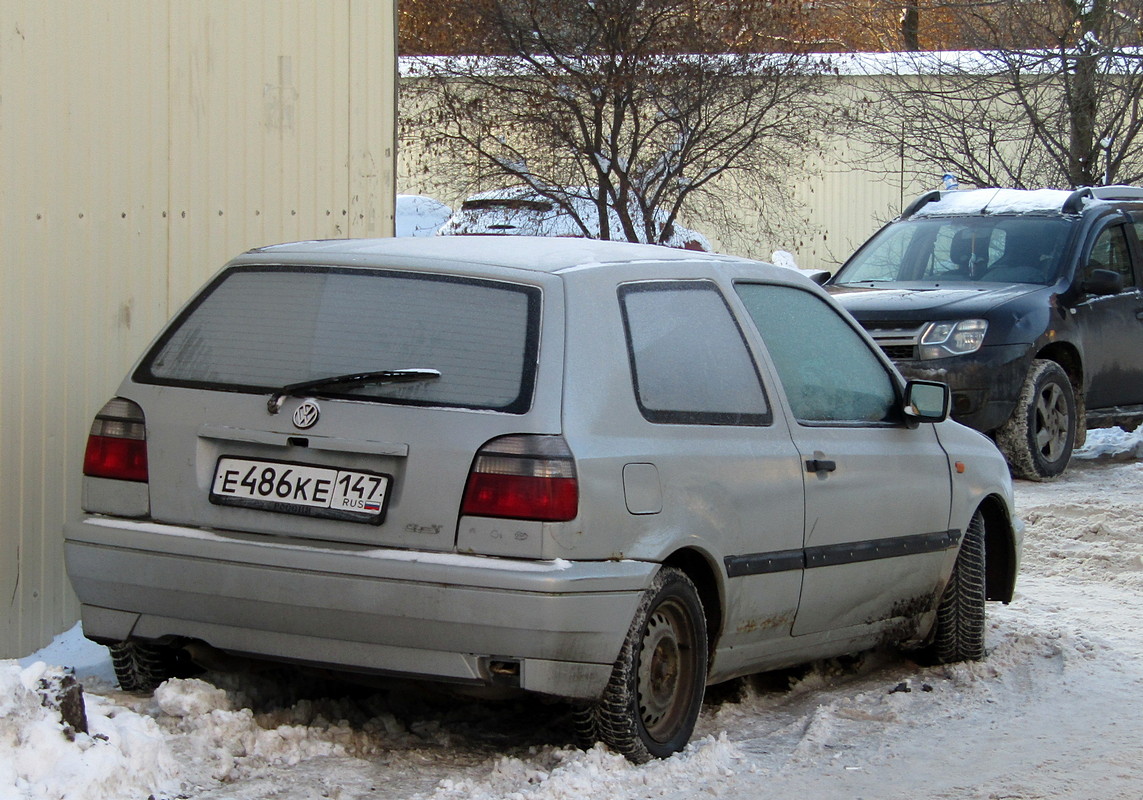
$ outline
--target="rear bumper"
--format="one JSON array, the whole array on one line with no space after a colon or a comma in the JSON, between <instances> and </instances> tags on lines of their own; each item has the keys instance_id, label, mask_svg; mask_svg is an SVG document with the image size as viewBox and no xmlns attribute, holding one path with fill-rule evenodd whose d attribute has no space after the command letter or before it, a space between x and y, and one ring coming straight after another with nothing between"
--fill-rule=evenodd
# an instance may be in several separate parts
<instances>
[{"instance_id":1,"label":"rear bumper","mask_svg":"<svg viewBox=\"0 0 1143 800\"><path fill-rule=\"evenodd\" d=\"M98 639L188 637L229 652L363 671L478 684L504 684L489 668L490 662L519 663L519 688L566 697L597 698L605 687L641 595L658 569L658 564L632 561L596 562L534 561L335 545L320 546L107 517L87 516L65 525L67 570L81 603L85 635Z\"/></svg>"}]
</instances>

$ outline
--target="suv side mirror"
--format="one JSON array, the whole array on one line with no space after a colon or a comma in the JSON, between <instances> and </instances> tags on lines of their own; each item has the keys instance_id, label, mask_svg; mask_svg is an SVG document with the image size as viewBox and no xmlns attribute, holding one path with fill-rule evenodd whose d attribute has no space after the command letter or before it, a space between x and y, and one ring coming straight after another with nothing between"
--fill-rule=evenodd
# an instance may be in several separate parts
<instances>
[{"instance_id":1,"label":"suv side mirror","mask_svg":"<svg viewBox=\"0 0 1143 800\"><path fill-rule=\"evenodd\" d=\"M1095 295L1108 295L1117 294L1123 291L1124 287L1123 277L1120 273L1105 269L1094 269L1088 277L1083 280L1080 287L1083 292Z\"/></svg>"},{"instance_id":2,"label":"suv side mirror","mask_svg":"<svg viewBox=\"0 0 1143 800\"><path fill-rule=\"evenodd\" d=\"M948 418L951 405L951 391L948 385L940 382L915 380L907 382L905 390L904 409L906 420L916 423L923 422L941 422Z\"/></svg>"}]
</instances>

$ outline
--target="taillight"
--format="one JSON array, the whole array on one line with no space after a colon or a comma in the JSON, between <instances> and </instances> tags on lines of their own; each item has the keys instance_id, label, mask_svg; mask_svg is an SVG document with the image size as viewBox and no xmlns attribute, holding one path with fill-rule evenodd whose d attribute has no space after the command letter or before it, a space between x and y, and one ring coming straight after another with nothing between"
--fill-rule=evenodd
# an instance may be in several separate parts
<instances>
[{"instance_id":1,"label":"taillight","mask_svg":"<svg viewBox=\"0 0 1143 800\"><path fill-rule=\"evenodd\" d=\"M547 521L566 521L575 518L578 512L578 485L573 457L563 438L559 436L513 435L491 440L478 451L466 486L461 514L468 515Z\"/></svg>"},{"instance_id":2,"label":"taillight","mask_svg":"<svg viewBox=\"0 0 1143 800\"><path fill-rule=\"evenodd\" d=\"M122 398L114 398L105 405L96 416L92 425L85 452L83 474L87 476L142 482L148 481L145 417L142 410L135 402Z\"/></svg>"}]
</instances>

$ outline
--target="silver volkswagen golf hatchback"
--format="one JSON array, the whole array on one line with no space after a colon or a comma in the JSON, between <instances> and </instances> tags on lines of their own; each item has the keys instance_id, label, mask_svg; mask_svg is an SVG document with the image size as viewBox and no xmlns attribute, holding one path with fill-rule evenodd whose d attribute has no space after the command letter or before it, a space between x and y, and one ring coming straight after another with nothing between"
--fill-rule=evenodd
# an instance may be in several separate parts
<instances>
[{"instance_id":1,"label":"silver volkswagen golf hatchback","mask_svg":"<svg viewBox=\"0 0 1143 800\"><path fill-rule=\"evenodd\" d=\"M1012 599L1022 539L1006 464L990 440L948 419L945 385L904 381L859 326L820 289L795 271L737 258L650 246L561 239L452 237L293 243L257 249L235 258L177 314L95 418L85 454L82 513L66 525L67 561L88 638L109 645L122 688L141 691L221 654L485 687L506 687L569 699L581 742L603 741L635 762L669 755L687 745L708 683L893 642L925 649L938 662L984 657L985 601Z\"/></svg>"}]
</instances>

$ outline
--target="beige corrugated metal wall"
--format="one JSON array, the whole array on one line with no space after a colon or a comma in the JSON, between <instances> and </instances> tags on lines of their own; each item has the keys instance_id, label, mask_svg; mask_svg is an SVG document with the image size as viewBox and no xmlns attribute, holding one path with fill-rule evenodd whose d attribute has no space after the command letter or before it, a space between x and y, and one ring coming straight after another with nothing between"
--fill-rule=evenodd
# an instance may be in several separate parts
<instances>
[{"instance_id":1,"label":"beige corrugated metal wall","mask_svg":"<svg viewBox=\"0 0 1143 800\"><path fill-rule=\"evenodd\" d=\"M162 323L227 258L249 247L292 239L392 235L394 182L395 0L0 0L0 413L0 658L27 654L73 623L78 611L64 572L61 526L65 516L78 508L79 467L89 422Z\"/></svg>"},{"instance_id":2,"label":"beige corrugated metal wall","mask_svg":"<svg viewBox=\"0 0 1143 800\"><path fill-rule=\"evenodd\" d=\"M821 156L809 156L804 172L792 171L764 205L769 219L759 219L756 203L748 200L738 205L741 216L723 231L706 226L701 218L683 217L682 223L704 233L717 251L768 261L776 249L792 252L801 267L834 270L883 224L898 215L906 203L925 191L941 187L941 175L928 173L898 157L860 153L843 134L825 140ZM420 137L411 134L402 143L398 167L398 190L405 194L428 194L455 209L464 199L465 176L448 173L439 166L439 155L429 147L420 147ZM843 101L871 90L871 77L857 75L823 77L834 101ZM401 118L414 123L422 112L415 92L408 92L402 97ZM405 85L416 84L415 59L406 59ZM746 191L728 181L714 189L725 194Z\"/></svg>"}]
</instances>

